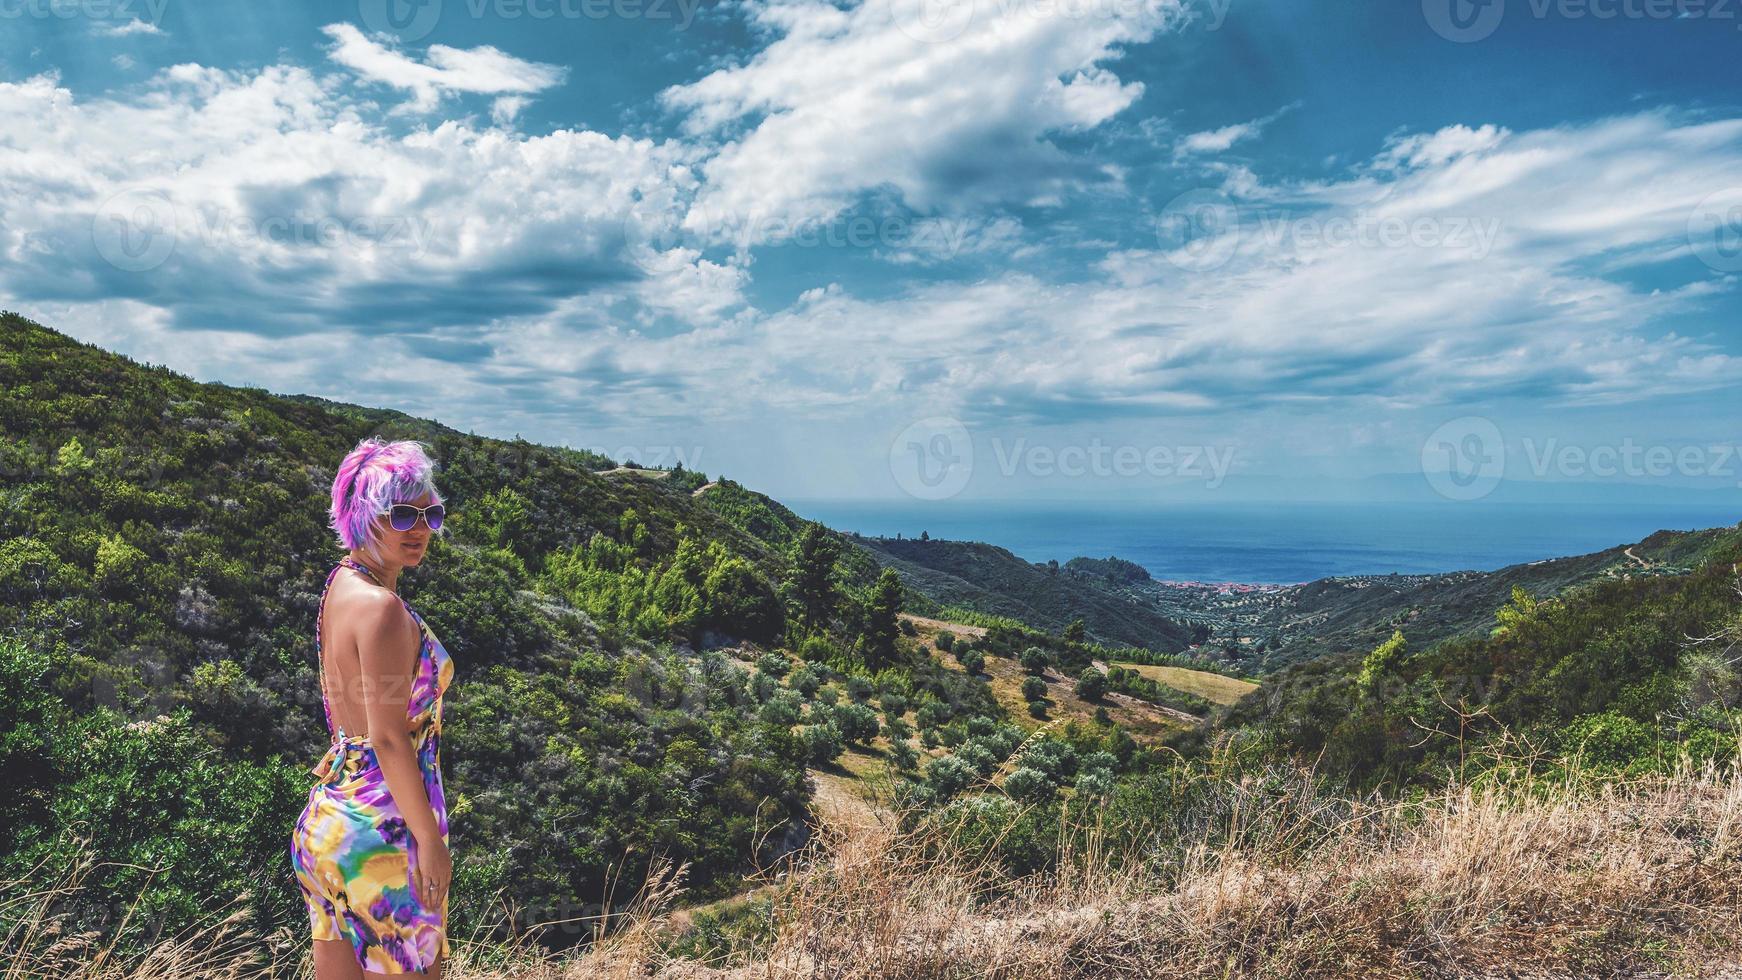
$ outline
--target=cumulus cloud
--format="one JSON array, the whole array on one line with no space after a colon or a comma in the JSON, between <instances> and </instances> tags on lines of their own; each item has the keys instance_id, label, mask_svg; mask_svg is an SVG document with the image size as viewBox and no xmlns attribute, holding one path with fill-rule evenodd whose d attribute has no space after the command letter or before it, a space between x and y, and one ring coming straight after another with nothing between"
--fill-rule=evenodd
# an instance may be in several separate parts
<instances>
[{"instance_id":1,"label":"cumulus cloud","mask_svg":"<svg viewBox=\"0 0 1742 980\"><path fill-rule=\"evenodd\" d=\"M758 56L664 95L686 122L685 138L659 141L571 129L530 136L509 128L529 97L561 79L493 49L431 49L425 62L352 31L332 30L334 62L439 110L448 92L491 95L493 123L462 117L406 128L390 94L338 72L283 64L246 72L179 64L127 96L79 99L51 74L0 85L0 289L11 305L127 351L219 377L393 404L482 429L554 435L593 424L791 417L815 424L923 405L973 418L1062 423L1086 418L1237 415L1265 405L1356 413L1515 396L1555 405L1615 404L1736 386L1742 362L1710 334L1679 327L1736 285L1690 259L1689 214L1742 170L1742 121L1648 111L1584 124L1515 132L1481 123L1396 136L1329 180L1279 180L1251 162L1220 171L1229 221L1218 238L1117 249L1089 267L1005 262L1036 249L1013 206L1097 191L1106 211L1141 212L1145 205L1100 168L1048 142L1050 134L1097 126L1130 104L1137 88L1112 74L1118 47L1166 28L1165 14L1133 21L1038 20L1011 4L946 44L913 37L882 2L845 9L805 2L756 9L772 40ZM768 214L804 222L883 201L944 257L901 243L864 252L917 273L892 283L854 281L846 253L791 304L752 305L758 236L710 249L681 235L686 220ZM950 259L998 258L954 279Z\"/></svg>"},{"instance_id":2,"label":"cumulus cloud","mask_svg":"<svg viewBox=\"0 0 1742 980\"><path fill-rule=\"evenodd\" d=\"M0 255L0 284L10 295L47 303L124 298L164 309L173 328L236 328L277 335L348 330L375 333L414 332L550 313L578 294L629 297L666 278L682 286L658 295L683 295L702 316L740 304L739 278L709 263L639 262L624 249L627 219L636 202L665 200L682 191L684 147L566 129L534 137L457 122L401 133L383 123L381 106L349 100L335 81L294 66L276 66L248 75L186 65L160 73L140 95L126 101L77 99L50 74L0 86Z\"/></svg>"},{"instance_id":3,"label":"cumulus cloud","mask_svg":"<svg viewBox=\"0 0 1742 980\"><path fill-rule=\"evenodd\" d=\"M438 44L429 46L425 63L362 33L351 24L337 23L325 26L322 31L334 41L328 57L366 79L411 92L415 110L432 111L446 93L472 93L492 95L531 95L563 84L568 73L565 67L522 60L491 46L463 49ZM525 103L515 103L514 113Z\"/></svg>"},{"instance_id":4,"label":"cumulus cloud","mask_svg":"<svg viewBox=\"0 0 1742 980\"><path fill-rule=\"evenodd\" d=\"M697 203L704 213L751 215L790 225L825 219L870 190L889 189L917 212L970 211L989 205L1058 203L1070 191L1113 183L1099 163L1063 152L1050 137L1096 127L1134 103L1143 85L1124 82L1104 63L1118 58L1123 46L1147 41L1185 16L1176 0L1100 6L1073 17L1064 6L982 2L954 5L960 23L932 24L920 18L929 8L906 0L867 0L852 7L802 0L796 3L751 2L747 8L755 24L776 38L749 60L663 92L662 103L683 115L686 132L720 146L703 166L704 186Z\"/></svg>"}]
</instances>

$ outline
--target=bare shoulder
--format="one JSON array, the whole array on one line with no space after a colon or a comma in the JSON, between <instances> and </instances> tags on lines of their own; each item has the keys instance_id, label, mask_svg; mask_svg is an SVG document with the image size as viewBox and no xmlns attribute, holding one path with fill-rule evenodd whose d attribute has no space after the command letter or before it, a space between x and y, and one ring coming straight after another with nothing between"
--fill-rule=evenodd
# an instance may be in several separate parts
<instances>
[{"instance_id":1,"label":"bare shoulder","mask_svg":"<svg viewBox=\"0 0 1742 980\"><path fill-rule=\"evenodd\" d=\"M393 665L415 651L418 628L405 606L397 596L382 588L358 584L339 599L344 617L353 633L359 653L366 663L374 659L383 666Z\"/></svg>"}]
</instances>

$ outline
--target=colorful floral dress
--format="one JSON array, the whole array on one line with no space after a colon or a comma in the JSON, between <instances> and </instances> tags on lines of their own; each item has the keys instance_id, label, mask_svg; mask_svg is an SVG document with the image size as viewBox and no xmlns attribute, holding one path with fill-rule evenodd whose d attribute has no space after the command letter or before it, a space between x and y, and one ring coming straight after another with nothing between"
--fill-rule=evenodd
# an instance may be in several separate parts
<instances>
[{"instance_id":1,"label":"colorful floral dress","mask_svg":"<svg viewBox=\"0 0 1742 980\"><path fill-rule=\"evenodd\" d=\"M420 972L448 954L446 895L438 909L425 907L410 878L418 847L388 787L368 736L347 735L340 727L328 751L311 771L318 779L291 836L291 859L315 940L347 939L362 969L386 973ZM455 674L451 659L423 619L405 603L423 635L408 702L408 727L429 799L444 842L448 839L447 811L440 770L441 701ZM346 558L329 573L320 600L320 611L339 567L351 567L375 577L368 569ZM323 659L320 672L323 705L329 733L333 733L332 715L326 694ZM320 616L317 612L316 648L320 656Z\"/></svg>"}]
</instances>

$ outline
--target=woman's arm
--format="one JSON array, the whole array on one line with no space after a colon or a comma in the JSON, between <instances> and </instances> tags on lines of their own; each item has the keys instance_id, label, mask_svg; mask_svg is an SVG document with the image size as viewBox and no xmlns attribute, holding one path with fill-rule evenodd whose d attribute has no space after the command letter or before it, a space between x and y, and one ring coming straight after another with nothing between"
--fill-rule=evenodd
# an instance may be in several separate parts
<instances>
[{"instance_id":1,"label":"woman's arm","mask_svg":"<svg viewBox=\"0 0 1742 980\"><path fill-rule=\"evenodd\" d=\"M440 843L440 833L408 730L407 710L421 638L418 628L397 598L386 592L367 595L358 618L358 643L365 708L371 742L388 787L410 833L422 848L432 841Z\"/></svg>"}]
</instances>

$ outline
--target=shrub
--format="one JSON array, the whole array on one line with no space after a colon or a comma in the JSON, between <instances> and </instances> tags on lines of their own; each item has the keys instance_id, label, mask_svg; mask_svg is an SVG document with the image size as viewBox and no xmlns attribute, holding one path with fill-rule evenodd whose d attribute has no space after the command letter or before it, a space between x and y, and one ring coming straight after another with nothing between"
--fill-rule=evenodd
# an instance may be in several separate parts
<instances>
[{"instance_id":1,"label":"shrub","mask_svg":"<svg viewBox=\"0 0 1742 980\"><path fill-rule=\"evenodd\" d=\"M948 653L953 647L955 640L954 634L946 631L941 631L937 634L935 642L937 650Z\"/></svg>"},{"instance_id":2,"label":"shrub","mask_svg":"<svg viewBox=\"0 0 1742 980\"><path fill-rule=\"evenodd\" d=\"M1039 719L1045 718L1047 714L1047 703L1043 700L1036 700L1028 703L1028 713L1033 717Z\"/></svg>"},{"instance_id":3,"label":"shrub","mask_svg":"<svg viewBox=\"0 0 1742 980\"><path fill-rule=\"evenodd\" d=\"M832 722L846 740L850 742L865 744L874 739L880 730L876 712L867 705L854 703L848 703L836 707L831 714Z\"/></svg>"},{"instance_id":4,"label":"shrub","mask_svg":"<svg viewBox=\"0 0 1742 980\"><path fill-rule=\"evenodd\" d=\"M975 649L958 653L958 659L962 666L971 674L979 674L984 672L985 658L983 654Z\"/></svg>"},{"instance_id":5,"label":"shrub","mask_svg":"<svg viewBox=\"0 0 1742 980\"><path fill-rule=\"evenodd\" d=\"M798 699L794 693L789 691L783 691L777 693L763 704L759 710L759 718L763 722L784 727L789 727L799 722L801 715L801 707Z\"/></svg>"},{"instance_id":6,"label":"shrub","mask_svg":"<svg viewBox=\"0 0 1742 980\"><path fill-rule=\"evenodd\" d=\"M788 680L788 686L802 695L806 700L814 697L823 683L823 672L813 665L808 665L792 673Z\"/></svg>"},{"instance_id":7,"label":"shrub","mask_svg":"<svg viewBox=\"0 0 1742 980\"><path fill-rule=\"evenodd\" d=\"M889 747L889 759L896 768L902 771L911 772L917 769L918 763L918 752L904 740L897 740Z\"/></svg>"},{"instance_id":8,"label":"shrub","mask_svg":"<svg viewBox=\"0 0 1742 980\"><path fill-rule=\"evenodd\" d=\"M1105 675L1092 666L1084 669L1077 681L1074 690L1076 695L1083 700L1092 701L1099 701L1105 696L1107 689L1107 681Z\"/></svg>"},{"instance_id":9,"label":"shrub","mask_svg":"<svg viewBox=\"0 0 1742 980\"><path fill-rule=\"evenodd\" d=\"M770 652L762 655L756 662L757 671L775 678L783 678L791 671L792 665L788 658L778 653Z\"/></svg>"},{"instance_id":10,"label":"shrub","mask_svg":"<svg viewBox=\"0 0 1742 980\"><path fill-rule=\"evenodd\" d=\"M891 721L901 718L908 709L908 702L906 697L900 693L885 692L879 700L885 717Z\"/></svg>"},{"instance_id":11,"label":"shrub","mask_svg":"<svg viewBox=\"0 0 1742 980\"><path fill-rule=\"evenodd\" d=\"M806 727L802 731L803 743L808 761L812 764L821 767L832 763L845 751L845 744L841 732L831 722Z\"/></svg>"},{"instance_id":12,"label":"shrub","mask_svg":"<svg viewBox=\"0 0 1742 980\"><path fill-rule=\"evenodd\" d=\"M852 701L860 703L868 702L874 694L873 684L866 678L859 675L854 675L847 678L846 689L847 695Z\"/></svg>"},{"instance_id":13,"label":"shrub","mask_svg":"<svg viewBox=\"0 0 1742 980\"><path fill-rule=\"evenodd\" d=\"M1014 770L1005 777L1003 788L1010 797L1020 802L1034 804L1043 804L1051 802L1056 796L1057 786L1051 778L1038 770L1022 766Z\"/></svg>"},{"instance_id":14,"label":"shrub","mask_svg":"<svg viewBox=\"0 0 1742 980\"><path fill-rule=\"evenodd\" d=\"M1043 674L1050 664L1050 658L1046 651L1036 646L1030 646L1022 652L1019 658L1020 664L1025 671L1036 675Z\"/></svg>"},{"instance_id":15,"label":"shrub","mask_svg":"<svg viewBox=\"0 0 1742 980\"><path fill-rule=\"evenodd\" d=\"M1594 767L1619 770L1643 768L1653 763L1654 736L1643 723L1611 711L1583 716L1563 728L1559 734L1561 749L1567 755L1582 753L1584 762Z\"/></svg>"},{"instance_id":16,"label":"shrub","mask_svg":"<svg viewBox=\"0 0 1742 980\"><path fill-rule=\"evenodd\" d=\"M936 728L948 722L951 716L951 712L948 706L942 702L935 699L927 699L921 703L915 714L916 723L923 730Z\"/></svg>"},{"instance_id":17,"label":"shrub","mask_svg":"<svg viewBox=\"0 0 1742 980\"><path fill-rule=\"evenodd\" d=\"M927 766L924 773L925 780L941 800L954 796L966 789L976 777L975 769L967 762L952 755L936 759Z\"/></svg>"},{"instance_id":18,"label":"shrub","mask_svg":"<svg viewBox=\"0 0 1742 980\"><path fill-rule=\"evenodd\" d=\"M799 654L802 660L812 663L823 663L829 661L835 654L836 650L826 637L818 635L812 635L803 640L799 647Z\"/></svg>"},{"instance_id":19,"label":"shrub","mask_svg":"<svg viewBox=\"0 0 1742 980\"><path fill-rule=\"evenodd\" d=\"M1076 781L1075 787L1079 796L1098 797L1105 797L1112 794L1114 787L1114 780L1110 774L1100 771L1094 771L1085 774Z\"/></svg>"},{"instance_id":20,"label":"shrub","mask_svg":"<svg viewBox=\"0 0 1742 980\"><path fill-rule=\"evenodd\" d=\"M1037 676L1031 676L1024 678L1021 687L1021 692L1025 700L1032 702L1045 698L1047 693L1047 686L1044 680Z\"/></svg>"}]
</instances>

